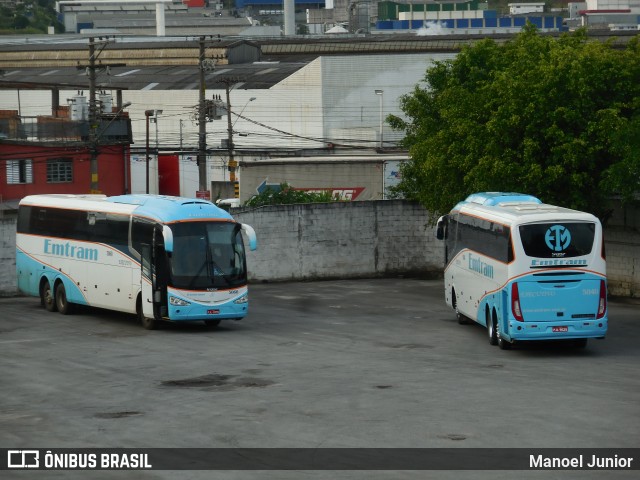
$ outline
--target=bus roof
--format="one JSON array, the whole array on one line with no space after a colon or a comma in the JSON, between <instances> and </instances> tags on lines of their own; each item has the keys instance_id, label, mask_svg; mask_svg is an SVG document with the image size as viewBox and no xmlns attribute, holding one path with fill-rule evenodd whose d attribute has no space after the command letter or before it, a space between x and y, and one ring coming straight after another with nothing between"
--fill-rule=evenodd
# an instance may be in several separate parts
<instances>
[{"instance_id":1,"label":"bus roof","mask_svg":"<svg viewBox=\"0 0 640 480\"><path fill-rule=\"evenodd\" d=\"M153 218L164 223L170 223L180 221L201 220L212 219L233 221L233 217L226 211L217 207L211 202L206 200L193 198L139 194L133 194L131 195L126 195L110 197L106 200L115 203L131 204L139 206L135 209L135 214Z\"/></svg>"},{"instance_id":2,"label":"bus roof","mask_svg":"<svg viewBox=\"0 0 640 480\"><path fill-rule=\"evenodd\" d=\"M589 213L543 203L536 197L524 194L508 192L484 192L470 195L465 201L458 203L451 212L457 211L508 225L516 223L528 223L559 220L557 219L572 220L598 221L596 217Z\"/></svg>"},{"instance_id":3,"label":"bus roof","mask_svg":"<svg viewBox=\"0 0 640 480\"><path fill-rule=\"evenodd\" d=\"M233 221L233 217L227 212L206 200L182 197L142 194L136 194L108 197L104 195L45 194L27 196L20 201L20 205L41 206L46 207L96 211L106 213L127 214L133 214L153 219L163 223L170 223L180 221L217 219L218 220Z\"/></svg>"}]
</instances>

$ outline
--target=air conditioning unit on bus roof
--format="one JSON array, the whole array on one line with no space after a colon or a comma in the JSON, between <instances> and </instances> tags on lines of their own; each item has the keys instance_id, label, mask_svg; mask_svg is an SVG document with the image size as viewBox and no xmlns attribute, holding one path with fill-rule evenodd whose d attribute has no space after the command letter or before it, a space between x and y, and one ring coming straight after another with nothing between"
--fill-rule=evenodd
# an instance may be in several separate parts
<instances>
[{"instance_id":1,"label":"air conditioning unit on bus roof","mask_svg":"<svg viewBox=\"0 0 640 480\"><path fill-rule=\"evenodd\" d=\"M484 192L473 194L467 197L466 201L472 203L488 206L494 206L501 205L505 206L509 204L513 205L522 204L541 204L542 202L537 198L533 196L514 192Z\"/></svg>"}]
</instances>

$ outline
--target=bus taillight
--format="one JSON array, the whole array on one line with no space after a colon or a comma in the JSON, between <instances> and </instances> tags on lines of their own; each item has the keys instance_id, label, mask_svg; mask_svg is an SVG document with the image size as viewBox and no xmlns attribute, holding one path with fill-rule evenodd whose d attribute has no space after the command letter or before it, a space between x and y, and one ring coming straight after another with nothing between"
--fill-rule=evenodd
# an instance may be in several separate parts
<instances>
[{"instance_id":1,"label":"bus taillight","mask_svg":"<svg viewBox=\"0 0 640 480\"><path fill-rule=\"evenodd\" d=\"M597 319L603 318L606 312L606 285L604 280L601 280L600 285L599 301L599 305L597 315Z\"/></svg>"},{"instance_id":2,"label":"bus taillight","mask_svg":"<svg viewBox=\"0 0 640 480\"><path fill-rule=\"evenodd\" d=\"M511 289L511 306L513 315L516 320L521 322L524 321L522 314L519 296L519 292L517 283L513 281Z\"/></svg>"}]
</instances>

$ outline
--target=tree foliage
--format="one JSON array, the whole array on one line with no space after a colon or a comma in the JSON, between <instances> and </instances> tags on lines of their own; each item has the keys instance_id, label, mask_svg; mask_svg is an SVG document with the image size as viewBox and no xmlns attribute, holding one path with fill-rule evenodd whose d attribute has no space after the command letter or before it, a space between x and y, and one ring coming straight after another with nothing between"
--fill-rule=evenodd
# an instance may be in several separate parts
<instances>
[{"instance_id":1,"label":"tree foliage","mask_svg":"<svg viewBox=\"0 0 640 480\"><path fill-rule=\"evenodd\" d=\"M584 30L556 37L540 35L533 26L529 25L511 41L500 45L489 39L464 48L455 59L435 63L425 74L426 86L417 85L412 92L401 97L401 109L407 117L390 116L386 119L394 129L404 131L403 145L409 149L410 159L402 168L402 180L395 192L421 203L435 215L443 213L471 193L481 191L516 191L536 195L545 202L593 212L602 218L607 216L611 195L619 195L627 202L640 190L640 46L637 36L623 51L601 42L589 41Z\"/></svg>"},{"instance_id":2,"label":"tree foliage","mask_svg":"<svg viewBox=\"0 0 640 480\"><path fill-rule=\"evenodd\" d=\"M64 32L64 27L57 19L57 15L54 8L55 4L55 0L25 0L14 4L8 4L0 6L0 34L13 34L17 33L26 34L31 34L48 33L48 26L54 26L56 33Z\"/></svg>"},{"instance_id":3,"label":"tree foliage","mask_svg":"<svg viewBox=\"0 0 640 480\"><path fill-rule=\"evenodd\" d=\"M267 205L294 204L305 203L320 203L337 201L333 197L331 191L311 192L295 189L286 183L281 183L279 189L273 189L269 187L259 194L254 196L245 202L245 206L251 207L255 207Z\"/></svg>"}]
</instances>

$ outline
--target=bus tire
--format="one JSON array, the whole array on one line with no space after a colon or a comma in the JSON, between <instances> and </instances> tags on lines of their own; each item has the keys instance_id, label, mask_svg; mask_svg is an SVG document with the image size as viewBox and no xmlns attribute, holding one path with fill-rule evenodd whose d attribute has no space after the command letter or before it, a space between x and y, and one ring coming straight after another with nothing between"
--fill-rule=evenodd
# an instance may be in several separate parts
<instances>
[{"instance_id":1,"label":"bus tire","mask_svg":"<svg viewBox=\"0 0 640 480\"><path fill-rule=\"evenodd\" d=\"M220 318L216 320L205 320L204 322L206 326L210 328L214 328L218 326L221 322Z\"/></svg>"},{"instance_id":2,"label":"bus tire","mask_svg":"<svg viewBox=\"0 0 640 480\"><path fill-rule=\"evenodd\" d=\"M73 313L73 304L67 301L66 292L63 282L59 282L55 289L55 302L57 310L63 315L67 315Z\"/></svg>"},{"instance_id":3,"label":"bus tire","mask_svg":"<svg viewBox=\"0 0 640 480\"><path fill-rule=\"evenodd\" d=\"M56 303L49 281L45 278L42 283L40 289L40 295L41 303L48 312L53 312L57 310Z\"/></svg>"},{"instance_id":4,"label":"bus tire","mask_svg":"<svg viewBox=\"0 0 640 480\"><path fill-rule=\"evenodd\" d=\"M584 348L586 348L588 341L588 339L586 338L582 338L578 339L575 339L574 342L574 346L581 349Z\"/></svg>"},{"instance_id":5,"label":"bus tire","mask_svg":"<svg viewBox=\"0 0 640 480\"><path fill-rule=\"evenodd\" d=\"M512 345L512 344L501 336L498 336L498 345L501 350L510 350Z\"/></svg>"},{"instance_id":6,"label":"bus tire","mask_svg":"<svg viewBox=\"0 0 640 480\"><path fill-rule=\"evenodd\" d=\"M139 295L136 304L136 311L138 319L142 326L147 330L153 330L157 328L157 321L153 318L149 318L144 315L142 307L142 297Z\"/></svg>"},{"instance_id":7,"label":"bus tire","mask_svg":"<svg viewBox=\"0 0 640 480\"><path fill-rule=\"evenodd\" d=\"M496 328L497 322L493 316L490 313L488 307L485 314L487 327L488 337L490 345L498 345L498 337Z\"/></svg>"},{"instance_id":8,"label":"bus tire","mask_svg":"<svg viewBox=\"0 0 640 480\"><path fill-rule=\"evenodd\" d=\"M460 325L465 325L469 323L469 321L466 316L460 313L458 307L458 303L455 291L453 288L452 293L452 300L453 302L457 320Z\"/></svg>"},{"instance_id":9,"label":"bus tire","mask_svg":"<svg viewBox=\"0 0 640 480\"><path fill-rule=\"evenodd\" d=\"M507 350L511 349L512 344L501 336L500 325L495 311L494 309L492 318L495 325L495 329L497 340L498 347L502 350Z\"/></svg>"}]
</instances>

